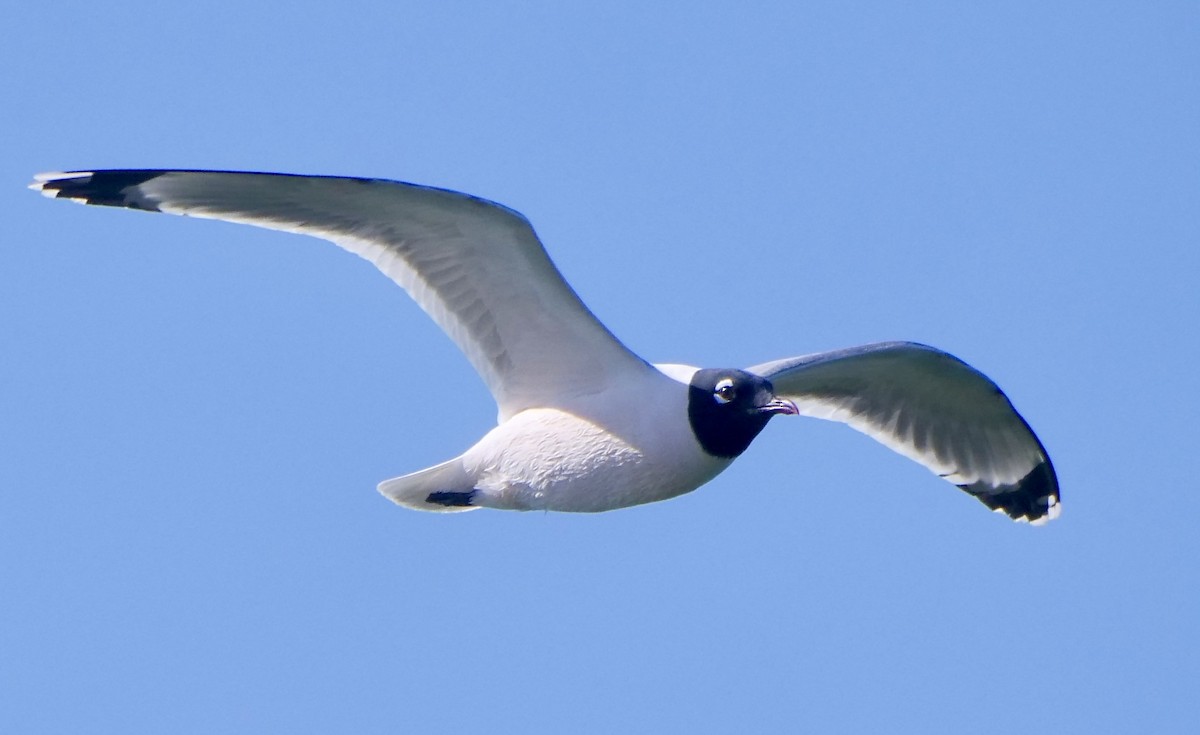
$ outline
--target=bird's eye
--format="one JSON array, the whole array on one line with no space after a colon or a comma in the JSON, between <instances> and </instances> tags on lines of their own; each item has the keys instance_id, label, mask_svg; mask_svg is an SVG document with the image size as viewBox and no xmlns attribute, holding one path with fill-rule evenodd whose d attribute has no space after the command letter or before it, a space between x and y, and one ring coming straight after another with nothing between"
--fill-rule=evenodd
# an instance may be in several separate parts
<instances>
[{"instance_id":1,"label":"bird's eye","mask_svg":"<svg viewBox=\"0 0 1200 735\"><path fill-rule=\"evenodd\" d=\"M726 378L721 380L716 384L714 392L714 397L717 402L721 404L725 404L731 402L736 396L736 391L732 379Z\"/></svg>"}]
</instances>

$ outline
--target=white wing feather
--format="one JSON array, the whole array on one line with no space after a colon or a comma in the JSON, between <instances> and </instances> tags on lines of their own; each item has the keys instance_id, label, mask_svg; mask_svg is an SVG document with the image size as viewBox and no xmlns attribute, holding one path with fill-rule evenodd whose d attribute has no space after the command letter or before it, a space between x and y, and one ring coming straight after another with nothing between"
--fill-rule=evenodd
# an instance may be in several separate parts
<instances>
[{"instance_id":1,"label":"white wing feather","mask_svg":"<svg viewBox=\"0 0 1200 735\"><path fill-rule=\"evenodd\" d=\"M47 196L100 205L117 206L228 221L325 238L369 261L408 292L461 349L497 399L501 421L526 408L554 405L575 395L598 392L623 372L651 369L624 346L587 310L553 265L531 227L521 215L498 204L457 192L385 180L238 172L119 170L41 174L33 186Z\"/></svg>"}]
</instances>

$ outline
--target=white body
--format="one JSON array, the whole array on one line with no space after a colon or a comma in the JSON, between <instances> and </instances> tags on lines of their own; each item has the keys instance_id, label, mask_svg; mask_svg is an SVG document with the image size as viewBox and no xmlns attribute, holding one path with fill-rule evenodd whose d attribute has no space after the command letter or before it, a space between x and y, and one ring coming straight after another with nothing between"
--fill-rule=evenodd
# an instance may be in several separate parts
<instances>
[{"instance_id":1,"label":"white body","mask_svg":"<svg viewBox=\"0 0 1200 735\"><path fill-rule=\"evenodd\" d=\"M514 510L547 510L577 512L598 512L667 499L694 490L727 468L732 460L715 457L703 451L687 424L688 381L697 368L665 365L622 386L620 390L580 396L557 408L527 408L501 423L460 456L433 469L383 482L380 491L399 504L424 510L459 511L480 507ZM426 502L430 492L473 492L470 507L449 507Z\"/></svg>"}]
</instances>

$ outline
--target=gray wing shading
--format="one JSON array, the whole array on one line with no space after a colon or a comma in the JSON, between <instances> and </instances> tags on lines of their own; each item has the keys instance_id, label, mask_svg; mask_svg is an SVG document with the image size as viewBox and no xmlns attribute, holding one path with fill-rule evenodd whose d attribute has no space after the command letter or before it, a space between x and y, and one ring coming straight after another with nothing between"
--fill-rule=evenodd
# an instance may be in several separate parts
<instances>
[{"instance_id":1,"label":"gray wing shading","mask_svg":"<svg viewBox=\"0 0 1200 735\"><path fill-rule=\"evenodd\" d=\"M327 239L365 259L406 290L463 351L495 397L502 420L526 408L556 405L556 399L600 390L624 371L650 370L647 364L623 346L590 312L561 277L525 217L498 204L456 192L386 180L260 173L172 170L113 170L41 174L31 187L47 196L96 205L113 206L236 222Z\"/></svg>"},{"instance_id":2,"label":"gray wing shading","mask_svg":"<svg viewBox=\"0 0 1200 735\"><path fill-rule=\"evenodd\" d=\"M948 353L917 343L887 342L781 360L758 365L748 370L771 381L778 395L793 400L802 415L842 422L922 465L1010 518L1038 523L1055 518L1061 510L1057 479L1051 462L1039 440L1002 391L983 374Z\"/></svg>"}]
</instances>

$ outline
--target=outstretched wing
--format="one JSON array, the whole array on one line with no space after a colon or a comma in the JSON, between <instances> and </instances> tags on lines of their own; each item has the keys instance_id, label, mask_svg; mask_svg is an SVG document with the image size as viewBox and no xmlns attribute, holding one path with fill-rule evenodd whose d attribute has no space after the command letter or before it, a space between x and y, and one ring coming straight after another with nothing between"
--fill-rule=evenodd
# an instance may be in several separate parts
<instances>
[{"instance_id":1,"label":"outstretched wing","mask_svg":"<svg viewBox=\"0 0 1200 735\"><path fill-rule=\"evenodd\" d=\"M325 238L369 261L408 292L463 351L496 399L502 420L528 407L556 405L563 397L598 391L623 372L650 369L647 364L622 345L589 311L557 272L526 218L500 205L461 193L386 180L259 173L169 170L113 170L41 174L32 186L47 196L96 205L114 206L222 220Z\"/></svg>"},{"instance_id":2,"label":"outstretched wing","mask_svg":"<svg viewBox=\"0 0 1200 735\"><path fill-rule=\"evenodd\" d=\"M955 484L994 510L1003 511L1013 519L1040 522L1056 518L1060 511L1057 477L1045 449L1002 391L983 374L948 353L917 343L888 342L780 360L748 368L771 381L778 395L793 400L803 415L846 423Z\"/></svg>"}]
</instances>

